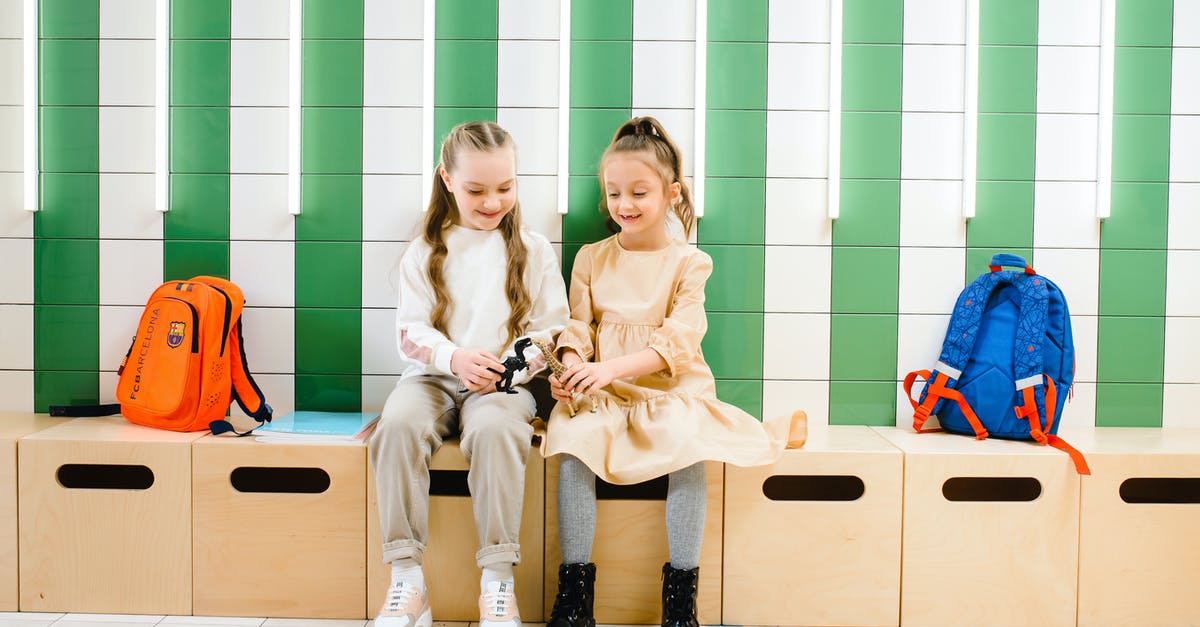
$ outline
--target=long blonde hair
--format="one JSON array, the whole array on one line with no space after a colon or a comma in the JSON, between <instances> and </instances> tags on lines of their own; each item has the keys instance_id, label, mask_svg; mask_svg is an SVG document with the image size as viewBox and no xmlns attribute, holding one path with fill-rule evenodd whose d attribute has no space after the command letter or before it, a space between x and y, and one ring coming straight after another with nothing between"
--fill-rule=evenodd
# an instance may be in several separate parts
<instances>
[{"instance_id":1,"label":"long blonde hair","mask_svg":"<svg viewBox=\"0 0 1200 627\"><path fill-rule=\"evenodd\" d=\"M447 250L444 239L444 230L458 221L459 210L454 197L440 176L441 171L454 171L457 157L464 151L489 152L504 149L511 149L515 158L516 147L510 135L496 123L488 121L476 121L460 124L452 129L443 143L422 230L423 236L432 249L427 268L427 274L434 293L435 299L430 321L433 327L444 334L448 334L447 326L454 304L450 300L444 281L443 271ZM497 228L502 234L506 243L507 265L505 292L511 311L507 324L508 336L505 342L506 346L522 334L531 308L531 299L523 278L528 252L520 233L522 223L519 202L514 202L512 209L503 217Z\"/></svg>"},{"instance_id":2,"label":"long blonde hair","mask_svg":"<svg viewBox=\"0 0 1200 627\"><path fill-rule=\"evenodd\" d=\"M696 221L691 193L682 173L682 160L680 150L658 120L650 116L631 118L616 131L612 141L601 156L599 172L602 188L604 184L604 169L606 161L616 153L630 153L640 158L659 174L665 188L676 182L680 183L680 200L671 207L683 226L685 237L689 237L696 226ZM608 215L607 194L602 193L599 208L602 213ZM611 229L616 227L609 219Z\"/></svg>"}]
</instances>

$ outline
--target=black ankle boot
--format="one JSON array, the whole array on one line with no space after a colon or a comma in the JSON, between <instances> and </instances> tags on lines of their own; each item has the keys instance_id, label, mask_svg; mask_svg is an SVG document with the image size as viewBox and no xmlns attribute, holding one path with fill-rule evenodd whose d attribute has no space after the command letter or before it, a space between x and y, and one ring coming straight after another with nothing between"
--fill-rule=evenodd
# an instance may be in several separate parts
<instances>
[{"instance_id":1,"label":"black ankle boot","mask_svg":"<svg viewBox=\"0 0 1200 627\"><path fill-rule=\"evenodd\" d=\"M595 627L596 623L593 614L594 588L596 569L595 563L575 563L560 565L558 580L558 593L546 627Z\"/></svg>"},{"instance_id":2,"label":"black ankle boot","mask_svg":"<svg viewBox=\"0 0 1200 627\"><path fill-rule=\"evenodd\" d=\"M697 618L696 601L698 589L698 579L699 567L688 570L672 568L669 562L663 565L662 612L662 627L700 627Z\"/></svg>"}]
</instances>

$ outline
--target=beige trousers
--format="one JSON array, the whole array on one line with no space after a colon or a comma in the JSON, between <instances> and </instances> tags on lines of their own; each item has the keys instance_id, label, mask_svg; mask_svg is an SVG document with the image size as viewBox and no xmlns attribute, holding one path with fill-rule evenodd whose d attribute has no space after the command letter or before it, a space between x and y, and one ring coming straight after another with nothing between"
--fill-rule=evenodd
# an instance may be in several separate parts
<instances>
[{"instance_id":1,"label":"beige trousers","mask_svg":"<svg viewBox=\"0 0 1200 627\"><path fill-rule=\"evenodd\" d=\"M497 563L520 563L519 535L524 493L526 459L530 452L535 401L526 388L513 386L517 394L495 392L484 395L461 391L457 378L425 375L402 380L389 396L368 446L375 474L385 563L408 557L420 564L427 544L431 456L447 437L461 432L460 447L469 465L468 481L480 547L475 557L480 568Z\"/></svg>"}]
</instances>

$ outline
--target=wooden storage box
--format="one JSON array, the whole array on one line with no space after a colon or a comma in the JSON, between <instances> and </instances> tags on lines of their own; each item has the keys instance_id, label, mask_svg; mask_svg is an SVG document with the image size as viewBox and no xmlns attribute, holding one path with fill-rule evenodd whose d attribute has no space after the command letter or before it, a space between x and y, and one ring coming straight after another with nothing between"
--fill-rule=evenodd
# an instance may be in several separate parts
<instances>
[{"instance_id":1,"label":"wooden storage box","mask_svg":"<svg viewBox=\"0 0 1200 627\"><path fill-rule=\"evenodd\" d=\"M78 418L19 439L20 610L36 612L85 612L139 614L192 614L191 443L204 434L172 432L133 425L120 416L97 418Z\"/></svg>"},{"instance_id":2,"label":"wooden storage box","mask_svg":"<svg viewBox=\"0 0 1200 627\"><path fill-rule=\"evenodd\" d=\"M244 438L206 436L193 444L193 613L200 615L318 618L362 618L365 599L366 477L366 447L361 443L266 443Z\"/></svg>"},{"instance_id":3,"label":"wooden storage box","mask_svg":"<svg viewBox=\"0 0 1200 627\"><path fill-rule=\"evenodd\" d=\"M787 450L775 465L749 468L726 465L724 538L723 625L822 625L893 626L899 624L903 457L899 450L866 426L831 426L812 429L802 449Z\"/></svg>"},{"instance_id":4,"label":"wooden storage box","mask_svg":"<svg viewBox=\"0 0 1200 627\"><path fill-rule=\"evenodd\" d=\"M668 479L664 476L658 480L635 486L613 486L597 481L597 528L591 556L597 568L595 591L594 615L598 624L660 624L661 618L662 565L670 560L665 519L665 498ZM717 462L706 462L708 509L701 558L698 600L698 620L703 625L721 624L721 595L723 502L725 465ZM561 560L557 522L558 456L547 460L546 485L546 552L545 615L549 616L557 590L557 575Z\"/></svg>"},{"instance_id":5,"label":"wooden storage box","mask_svg":"<svg viewBox=\"0 0 1200 627\"><path fill-rule=\"evenodd\" d=\"M467 472L469 467L456 439L446 441L432 457L429 523L430 537L423 561L423 569L429 592L429 599L434 621L476 622L480 619L478 605L480 572L474 559L479 547L471 499L467 491ZM545 462L536 448L531 448L527 462L520 538L522 562L513 569L521 620L526 623L542 623L543 566L545 487ZM368 571L367 617L374 617L381 607L390 581L390 566L382 561L382 544L373 470L368 465L367 561Z\"/></svg>"},{"instance_id":6,"label":"wooden storage box","mask_svg":"<svg viewBox=\"0 0 1200 627\"><path fill-rule=\"evenodd\" d=\"M0 412L0 611L17 611L19 606L18 595L18 516L17 473L17 439L61 423L68 419L51 417L41 414Z\"/></svg>"},{"instance_id":7,"label":"wooden storage box","mask_svg":"<svg viewBox=\"0 0 1200 627\"><path fill-rule=\"evenodd\" d=\"M905 456L901 604L901 624L910 627L926 625L1074 625L1076 620L1079 501L1080 479L1068 454L1029 441L983 440L947 433L916 434L909 428L885 427L876 430L903 451Z\"/></svg>"}]
</instances>

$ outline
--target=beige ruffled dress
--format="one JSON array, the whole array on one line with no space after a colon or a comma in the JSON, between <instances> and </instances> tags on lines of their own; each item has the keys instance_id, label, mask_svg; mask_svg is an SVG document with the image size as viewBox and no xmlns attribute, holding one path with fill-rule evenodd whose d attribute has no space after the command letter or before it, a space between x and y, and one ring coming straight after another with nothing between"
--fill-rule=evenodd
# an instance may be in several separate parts
<instances>
[{"instance_id":1,"label":"beige ruffled dress","mask_svg":"<svg viewBox=\"0 0 1200 627\"><path fill-rule=\"evenodd\" d=\"M621 247L616 236L582 247L575 260L569 294L571 319L556 343L559 351L569 347L589 362L607 360L651 348L657 351L668 365L664 371L614 381L596 395L598 410L592 413L590 402L576 397L577 416L571 418L565 404L559 403L552 413L541 449L546 456L567 453L580 459L603 480L616 484L630 484L649 480L708 459L743 466L765 465L778 459L788 442L789 418L760 421L740 409L716 399L714 378L700 350L707 326L704 304L705 284L712 271L712 259L703 251L679 242L657 251L631 251Z\"/></svg>"}]
</instances>

